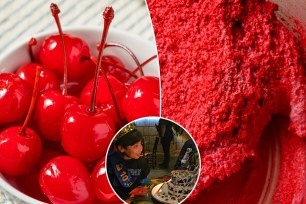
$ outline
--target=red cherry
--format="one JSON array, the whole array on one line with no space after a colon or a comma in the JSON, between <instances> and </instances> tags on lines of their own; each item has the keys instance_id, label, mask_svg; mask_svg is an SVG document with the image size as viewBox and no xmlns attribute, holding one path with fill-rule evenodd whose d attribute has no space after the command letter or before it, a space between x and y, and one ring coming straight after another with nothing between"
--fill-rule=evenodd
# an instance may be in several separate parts
<instances>
[{"instance_id":1,"label":"red cherry","mask_svg":"<svg viewBox=\"0 0 306 204\"><path fill-rule=\"evenodd\" d=\"M52 141L57 141L57 142L61 141L60 128L61 119L65 113L68 108L74 104L79 104L79 99L73 96L63 95L60 91L54 90L49 90L45 92L38 98L36 106L35 118L39 129L43 136L48 139Z\"/></svg>"},{"instance_id":2,"label":"red cherry","mask_svg":"<svg viewBox=\"0 0 306 204\"><path fill-rule=\"evenodd\" d=\"M104 70L106 73L107 74L113 75L115 77L120 81L122 81L129 76L129 73L128 73L117 67L119 66L123 68L125 68L125 66L123 62L117 57L113 55L106 55L102 56L102 66Z\"/></svg>"},{"instance_id":3,"label":"red cherry","mask_svg":"<svg viewBox=\"0 0 306 204\"><path fill-rule=\"evenodd\" d=\"M89 174L84 166L81 162L74 158L67 156L59 156L49 161L43 168L40 174L39 182L42 189L45 195L49 198L52 203L57 204L90 204L94 201L94 196L92 188Z\"/></svg>"},{"instance_id":4,"label":"red cherry","mask_svg":"<svg viewBox=\"0 0 306 204\"><path fill-rule=\"evenodd\" d=\"M90 60L85 60L79 65L84 68L81 69L86 69L87 71L86 76L85 74L82 78L75 80L77 79L71 80L71 78L68 82L67 87L67 92L68 92L72 95L76 96L80 96L82 91L89 81L90 81L94 78L95 68L95 63ZM64 86L64 82L62 82L61 85L62 88Z\"/></svg>"},{"instance_id":5,"label":"red cherry","mask_svg":"<svg viewBox=\"0 0 306 204\"><path fill-rule=\"evenodd\" d=\"M8 73L0 73L0 123L4 123L13 122L17 120L22 118L26 113L29 107L31 99L31 88L21 78L14 74Z\"/></svg>"},{"instance_id":6,"label":"red cherry","mask_svg":"<svg viewBox=\"0 0 306 204\"><path fill-rule=\"evenodd\" d=\"M39 160L30 171L29 173L16 177L15 180L17 187L17 189L30 196L36 199L46 202L50 201L49 200L44 193L43 193L39 183L39 176L42 169L50 160L56 157L62 155L57 151L51 149L45 148L44 148L42 152L41 156Z\"/></svg>"},{"instance_id":7,"label":"red cherry","mask_svg":"<svg viewBox=\"0 0 306 204\"><path fill-rule=\"evenodd\" d=\"M67 76L68 69L67 50L66 44L64 39L65 37L62 32L61 26L59 20L58 15L60 11L56 4L51 3L50 8L53 16L54 16L59 32L59 36L58 36L62 50L62 52L56 51L61 54L63 64L61 68L64 74L63 80L64 85L62 95L59 91L53 90L49 90L42 94L37 103L36 112L36 118L40 131L42 132L43 136L50 140L55 141L61 141L60 132L60 121L66 110L71 104L76 104L79 102L78 98L71 96L67 96L67 87L68 83ZM56 59L53 60L57 61Z\"/></svg>"},{"instance_id":8,"label":"red cherry","mask_svg":"<svg viewBox=\"0 0 306 204\"><path fill-rule=\"evenodd\" d=\"M99 76L98 81L99 87L98 85L96 100L96 106L99 108L103 109L106 113L112 117L116 124L119 122L118 119L116 112L114 103L112 99L111 92L104 77L103 76ZM123 84L117 79L113 76L112 75L108 75L107 77L118 105L119 105L119 109L121 118L122 120L124 118L124 114L123 114L121 106L121 102L125 94L127 89L124 84ZM90 105L91 101L92 93L94 85L94 80L91 80L85 87L82 92L81 95L80 100L81 98L82 103Z\"/></svg>"},{"instance_id":9,"label":"red cherry","mask_svg":"<svg viewBox=\"0 0 306 204\"><path fill-rule=\"evenodd\" d=\"M42 65L35 63L29 63L19 68L16 72L17 75L24 80L32 87L34 86L35 76L36 69L39 68L41 71L39 85L39 89L40 93L41 93L49 89L55 89L59 90L60 89L60 85L59 80L55 74L51 71L42 67Z\"/></svg>"},{"instance_id":10,"label":"red cherry","mask_svg":"<svg viewBox=\"0 0 306 204\"><path fill-rule=\"evenodd\" d=\"M39 136L32 129L28 128L29 121L33 111L38 91L38 86L40 71L38 68L36 71L35 83L31 100L27 115L24 122L22 126L11 127L4 130L0 135L0 172L3 172L9 175L18 175L23 174L29 171L32 167L38 160L40 156L42 149L42 145Z\"/></svg>"},{"instance_id":11,"label":"red cherry","mask_svg":"<svg viewBox=\"0 0 306 204\"><path fill-rule=\"evenodd\" d=\"M160 116L160 89L159 80L157 77L149 76L144 76L135 80L129 87L122 102L123 111L128 121L132 121L139 118L150 116Z\"/></svg>"},{"instance_id":12,"label":"red cherry","mask_svg":"<svg viewBox=\"0 0 306 204\"><path fill-rule=\"evenodd\" d=\"M40 51L40 58L43 64L49 68L53 70L61 76L66 75L68 76L69 80L79 79L87 74L88 69L84 69L83 63L90 60L90 56L89 47L85 41L78 37L70 35L63 34L58 15L60 11L57 5L52 3L50 7L52 14L55 20L59 31L59 35L52 35L46 38L43 42Z\"/></svg>"},{"instance_id":13,"label":"red cherry","mask_svg":"<svg viewBox=\"0 0 306 204\"><path fill-rule=\"evenodd\" d=\"M68 70L68 78L72 80L74 79L78 79L85 75L87 71L81 64L85 61L90 60L90 55L89 48L85 41L75 36L64 34L64 38L66 46L67 60L69 72ZM42 63L48 68L60 75L58 76L63 76L64 72L63 70L64 64L64 59L62 49L61 39L60 35L51 35L44 40L41 47L40 54L40 59Z\"/></svg>"},{"instance_id":14,"label":"red cherry","mask_svg":"<svg viewBox=\"0 0 306 204\"><path fill-rule=\"evenodd\" d=\"M131 50L126 46L119 43L107 43L106 42L105 47L115 47L120 48L127 52L133 59L134 61L137 65L139 69L140 75L143 76L144 76L144 73L141 65L138 59L135 54L134 54L132 50ZM101 46L98 48L101 49Z\"/></svg>"},{"instance_id":15,"label":"red cherry","mask_svg":"<svg viewBox=\"0 0 306 204\"><path fill-rule=\"evenodd\" d=\"M115 134L115 128L113 120L109 116L102 112L100 114L98 110L93 114L88 111L88 106L84 105L76 105L69 108L66 112L62 120L61 130L62 140L62 144L66 152L72 156L77 158L83 161L93 161L99 159L104 156L107 150L109 144Z\"/></svg>"},{"instance_id":16,"label":"red cherry","mask_svg":"<svg viewBox=\"0 0 306 204\"><path fill-rule=\"evenodd\" d=\"M102 201L108 202L121 201L114 192L109 183L107 177L106 173L107 175L105 164L105 157L103 157L95 167L91 175L92 184L93 184L94 191L97 197Z\"/></svg>"},{"instance_id":17,"label":"red cherry","mask_svg":"<svg viewBox=\"0 0 306 204\"><path fill-rule=\"evenodd\" d=\"M37 162L40 156L42 149L41 142L38 135L31 129L27 128L25 134L21 134L20 131L21 127L12 127L5 130L0 134L0 171L10 175L18 175L23 174L29 171L33 165Z\"/></svg>"},{"instance_id":18,"label":"red cherry","mask_svg":"<svg viewBox=\"0 0 306 204\"><path fill-rule=\"evenodd\" d=\"M69 109L65 114L62 120L61 131L62 139L62 143L65 150L71 155L85 161L91 161L96 160L100 158L105 155L108 145L114 135L115 131L115 127L114 123L111 118L100 110L96 110L96 98L98 83L99 71L101 67L101 59L103 48L99 53L99 62L96 68L95 76L90 106L84 105L74 106ZM114 16L114 12L111 7L107 7L103 13L104 19L104 28L101 40L102 48L105 44L106 37L109 29L110 24ZM107 77L104 75L107 81Z\"/></svg>"}]
</instances>

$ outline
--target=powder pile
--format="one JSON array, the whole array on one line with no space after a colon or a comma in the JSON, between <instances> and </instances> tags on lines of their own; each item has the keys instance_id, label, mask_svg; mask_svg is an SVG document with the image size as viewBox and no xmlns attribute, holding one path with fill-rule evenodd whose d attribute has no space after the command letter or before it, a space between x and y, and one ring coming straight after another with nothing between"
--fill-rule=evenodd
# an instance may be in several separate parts
<instances>
[{"instance_id":1,"label":"powder pile","mask_svg":"<svg viewBox=\"0 0 306 204\"><path fill-rule=\"evenodd\" d=\"M290 117L290 128L297 136L302 138L306 137L306 103L305 70L303 69L300 49L293 35L277 19L274 13L277 8L275 4L258 0L247 1L243 0L147 0L154 28L159 56L162 86L162 116L176 121L188 130L194 138L200 150L202 165L200 178L197 187L192 195L194 197L217 180L222 180L236 172L240 169L243 162L256 156L255 150L265 127L271 119L273 114L279 114Z\"/></svg>"}]
</instances>

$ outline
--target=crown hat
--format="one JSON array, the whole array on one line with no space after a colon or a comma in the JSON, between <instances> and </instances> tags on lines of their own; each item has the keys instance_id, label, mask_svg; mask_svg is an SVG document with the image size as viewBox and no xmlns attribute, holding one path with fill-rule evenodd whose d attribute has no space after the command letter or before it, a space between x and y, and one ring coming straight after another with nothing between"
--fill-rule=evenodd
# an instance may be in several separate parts
<instances>
[{"instance_id":1,"label":"crown hat","mask_svg":"<svg viewBox=\"0 0 306 204\"><path fill-rule=\"evenodd\" d=\"M125 126L125 127L121 129L117 135L114 140L114 142L116 142L130 132L137 129L135 123L131 123Z\"/></svg>"}]
</instances>

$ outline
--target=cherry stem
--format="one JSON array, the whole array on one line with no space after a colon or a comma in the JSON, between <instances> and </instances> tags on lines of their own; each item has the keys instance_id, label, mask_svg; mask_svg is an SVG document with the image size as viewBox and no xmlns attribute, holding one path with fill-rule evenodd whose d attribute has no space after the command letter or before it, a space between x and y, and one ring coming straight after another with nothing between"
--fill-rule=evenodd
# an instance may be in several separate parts
<instances>
[{"instance_id":1,"label":"cherry stem","mask_svg":"<svg viewBox=\"0 0 306 204\"><path fill-rule=\"evenodd\" d=\"M34 56L32 48L34 46L38 43L37 42L36 38L33 37L29 40L28 45L28 50L31 60L31 62L35 62Z\"/></svg>"},{"instance_id":2,"label":"cherry stem","mask_svg":"<svg viewBox=\"0 0 306 204\"><path fill-rule=\"evenodd\" d=\"M156 58L157 58L157 55L155 55L151 57L141 64L141 67L143 67ZM135 74L136 74L136 73L139 69L139 67L137 67L130 73ZM124 81L123 79L123 83L125 83L130 80L131 77L127 77Z\"/></svg>"},{"instance_id":3,"label":"cherry stem","mask_svg":"<svg viewBox=\"0 0 306 204\"><path fill-rule=\"evenodd\" d=\"M22 127L20 131L19 132L20 135L26 135L26 130L28 126L30 119L34 110L34 108L38 93L38 85L40 77L41 69L38 65L36 68L36 73L34 85L31 101L29 109L26 117Z\"/></svg>"},{"instance_id":4,"label":"cherry stem","mask_svg":"<svg viewBox=\"0 0 306 204\"><path fill-rule=\"evenodd\" d=\"M129 73L129 78L131 77L138 78L136 74L134 73L133 73L124 67L110 62L105 61L104 62L102 58L102 63L108 65L113 66L127 73L128 75ZM98 63L96 58L93 56L91 56L90 59L93 63L97 65L97 63Z\"/></svg>"},{"instance_id":5,"label":"cherry stem","mask_svg":"<svg viewBox=\"0 0 306 204\"><path fill-rule=\"evenodd\" d=\"M124 50L132 57L139 69L141 77L142 76L144 76L144 73L141 65L138 59L134 53L127 47L121 44L117 43L108 43L104 46L107 48L108 47L116 47L120 48Z\"/></svg>"},{"instance_id":6,"label":"cherry stem","mask_svg":"<svg viewBox=\"0 0 306 204\"><path fill-rule=\"evenodd\" d=\"M151 57L145 61L141 64L141 67L143 67L150 62L156 58L157 58L157 55L155 55ZM139 69L139 67L136 67L132 72L134 75Z\"/></svg>"},{"instance_id":7,"label":"cherry stem","mask_svg":"<svg viewBox=\"0 0 306 204\"><path fill-rule=\"evenodd\" d=\"M98 63L96 67L95 73L94 84L91 101L88 111L92 113L95 113L96 96L97 92L98 84L98 79L100 70L102 65L102 59L103 49L100 49L98 56ZM104 27L102 35L100 44L102 48L105 46L106 39L110 25L114 17L114 12L112 8L113 7L106 7L103 13L104 21ZM104 78L106 78L106 82L108 82L107 78L104 72Z\"/></svg>"},{"instance_id":8,"label":"cherry stem","mask_svg":"<svg viewBox=\"0 0 306 204\"><path fill-rule=\"evenodd\" d=\"M98 80L99 74L101 69L102 63L102 59L103 49L100 49L99 52L98 57L98 61L93 57L91 57L91 59L96 65L95 76L94 80L94 84L90 106L88 110L89 112L93 113L95 112L96 96L98 85ZM109 28L112 21L114 17L114 12L112 8L113 7L106 7L103 13L104 21L104 27L100 43L102 48L103 46L104 48L106 40ZM107 83L108 83L108 80L104 72L103 71L104 75L103 75Z\"/></svg>"},{"instance_id":9,"label":"cherry stem","mask_svg":"<svg viewBox=\"0 0 306 204\"><path fill-rule=\"evenodd\" d=\"M67 95L68 79L68 65L67 61L66 48L64 38L64 34L63 34L59 18L58 14L60 13L60 9L58 7L55 3L51 3L50 7L51 11L52 14L56 22L58 29L61 40L62 45L62 49L64 58L64 77L63 82L64 86L62 92L63 95Z\"/></svg>"},{"instance_id":10,"label":"cherry stem","mask_svg":"<svg viewBox=\"0 0 306 204\"><path fill-rule=\"evenodd\" d=\"M103 13L104 21L104 27L102 36L100 44L101 46L98 57L98 63L95 74L94 88L92 96L91 107L90 105L89 112L93 113L95 110L96 96L98 84L98 79L100 71L106 82L110 92L115 108L117 117L118 119L119 126L122 127L122 125L119 108L115 97L114 92L108 79L104 69L102 67L102 60L103 52L106 42L106 40L110 25L114 17L114 11L112 7L106 7Z\"/></svg>"}]
</instances>

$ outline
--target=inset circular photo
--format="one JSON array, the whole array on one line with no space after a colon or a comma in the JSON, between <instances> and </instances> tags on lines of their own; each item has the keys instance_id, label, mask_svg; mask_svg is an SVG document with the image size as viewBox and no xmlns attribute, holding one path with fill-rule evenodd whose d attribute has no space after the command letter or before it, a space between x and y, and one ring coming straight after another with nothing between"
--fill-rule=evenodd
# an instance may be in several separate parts
<instances>
[{"instance_id":1,"label":"inset circular photo","mask_svg":"<svg viewBox=\"0 0 306 204\"><path fill-rule=\"evenodd\" d=\"M123 127L117 134L110 145L107 153L106 164L106 168L108 180L114 191L120 199L126 203L181 203L190 195L196 184L199 176L200 165L200 156L197 146L192 137L183 127L173 121L159 117L145 117L134 121Z\"/></svg>"}]
</instances>

